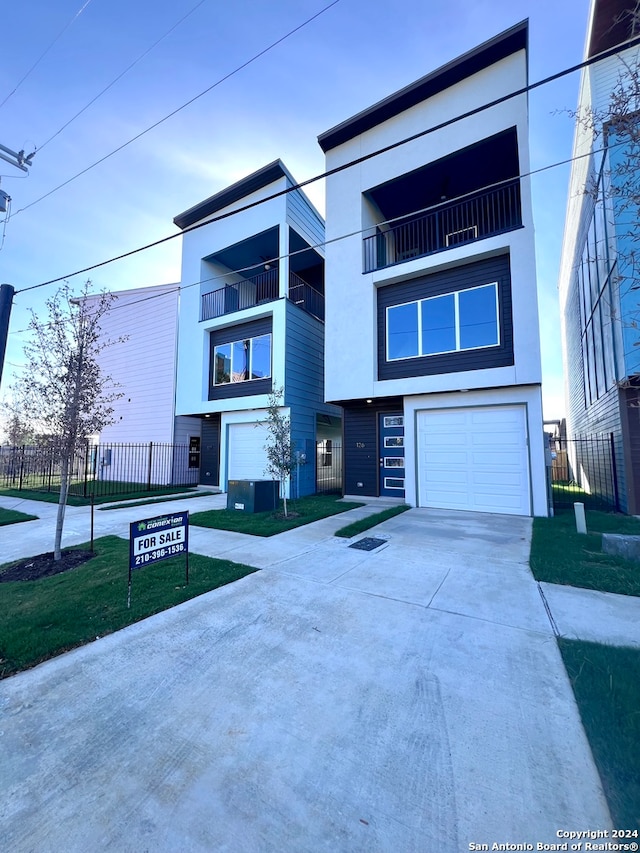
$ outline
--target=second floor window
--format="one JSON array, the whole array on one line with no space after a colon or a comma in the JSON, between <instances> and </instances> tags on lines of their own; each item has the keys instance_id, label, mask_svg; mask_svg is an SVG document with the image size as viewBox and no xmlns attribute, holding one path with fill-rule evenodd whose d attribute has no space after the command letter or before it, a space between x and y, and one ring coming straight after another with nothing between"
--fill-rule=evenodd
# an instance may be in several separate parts
<instances>
[{"instance_id":1,"label":"second floor window","mask_svg":"<svg viewBox=\"0 0 640 853\"><path fill-rule=\"evenodd\" d=\"M498 314L497 282L490 284L388 307L386 328L387 332L386 350L388 361L447 353L500 345Z\"/></svg>"},{"instance_id":2,"label":"second floor window","mask_svg":"<svg viewBox=\"0 0 640 853\"><path fill-rule=\"evenodd\" d=\"M214 385L218 385L267 378L271 376L271 334L227 343L214 347L214 362L213 377Z\"/></svg>"}]
</instances>

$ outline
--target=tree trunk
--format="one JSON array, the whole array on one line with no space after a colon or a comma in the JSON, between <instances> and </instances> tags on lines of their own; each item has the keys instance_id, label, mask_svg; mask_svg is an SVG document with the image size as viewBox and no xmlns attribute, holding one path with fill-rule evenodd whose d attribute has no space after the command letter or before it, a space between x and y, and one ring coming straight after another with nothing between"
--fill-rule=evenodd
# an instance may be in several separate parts
<instances>
[{"instance_id":1,"label":"tree trunk","mask_svg":"<svg viewBox=\"0 0 640 853\"><path fill-rule=\"evenodd\" d=\"M69 477L70 469L68 456L66 452L61 462L60 498L59 499L56 525L54 549L54 560L57 561L61 559L61 543L64 521L67 500L69 487Z\"/></svg>"}]
</instances>

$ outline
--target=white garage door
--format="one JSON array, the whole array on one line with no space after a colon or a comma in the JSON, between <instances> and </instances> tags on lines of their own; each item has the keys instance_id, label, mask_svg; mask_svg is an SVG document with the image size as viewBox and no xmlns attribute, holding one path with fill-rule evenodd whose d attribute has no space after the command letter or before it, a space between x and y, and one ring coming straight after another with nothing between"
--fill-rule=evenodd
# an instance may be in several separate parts
<instances>
[{"instance_id":1,"label":"white garage door","mask_svg":"<svg viewBox=\"0 0 640 853\"><path fill-rule=\"evenodd\" d=\"M417 417L418 489L420 506L523 515L530 515L529 471L525 411L524 406L500 406L496 407L455 409L419 412Z\"/></svg>"},{"instance_id":2,"label":"white garage door","mask_svg":"<svg viewBox=\"0 0 640 853\"><path fill-rule=\"evenodd\" d=\"M267 432L264 426L257 426L253 423L230 424L228 428L228 479L246 479L253 480L271 478L265 473L267 458L264 447L267 437Z\"/></svg>"}]
</instances>

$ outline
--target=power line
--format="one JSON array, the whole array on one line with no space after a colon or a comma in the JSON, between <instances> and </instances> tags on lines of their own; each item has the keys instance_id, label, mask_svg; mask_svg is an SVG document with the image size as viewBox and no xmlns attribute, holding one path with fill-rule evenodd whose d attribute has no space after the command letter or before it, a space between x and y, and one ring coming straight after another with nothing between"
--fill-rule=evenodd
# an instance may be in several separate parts
<instances>
[{"instance_id":1,"label":"power line","mask_svg":"<svg viewBox=\"0 0 640 853\"><path fill-rule=\"evenodd\" d=\"M148 48L141 54L120 73L104 88L96 95L81 109L67 121L37 149L41 152L46 146L69 126L74 121L81 115L141 61L202 5L208 0L200 0L168 30Z\"/></svg>"},{"instance_id":2,"label":"power line","mask_svg":"<svg viewBox=\"0 0 640 853\"><path fill-rule=\"evenodd\" d=\"M84 11L92 0L87 0L60 32L53 40L19 81L14 88L4 99L0 104L0 108L4 106L22 84L30 75L69 28Z\"/></svg>"},{"instance_id":3,"label":"power line","mask_svg":"<svg viewBox=\"0 0 640 853\"><path fill-rule=\"evenodd\" d=\"M256 263L206 278L202 278L188 284L179 284L172 290L145 296L137 300L115 305L108 310L113 311L165 296L170 293L181 292L194 287L224 279L233 274L241 274L256 268ZM266 262L273 263L316 249L359 235L372 229L368 226L285 254L268 258ZM509 178L480 188L412 212L412 216L422 215L450 205L454 202L459 202L478 193L493 189L516 179ZM574 162L625 144L621 142L543 166L517 176L518 179L528 178L561 166L568 165ZM393 226L396 222L406 219L407 214L379 222L377 225L388 225ZM28 332L29 328L13 331L14 336ZM47 326L56 325L50 322ZM26 292L22 290L15 293Z\"/></svg>"},{"instance_id":4,"label":"power line","mask_svg":"<svg viewBox=\"0 0 640 853\"><path fill-rule=\"evenodd\" d=\"M100 262L29 287L17 290L16 294L26 292L56 283L75 276L80 275L122 259L158 246L192 231L239 214L294 191L341 172L395 149L485 111L543 86L634 46L640 44L640 36L561 71L458 115L362 156L260 199L188 227L182 231L159 239L150 243ZM38 203L34 201L28 207Z\"/></svg>"},{"instance_id":5,"label":"power line","mask_svg":"<svg viewBox=\"0 0 640 853\"><path fill-rule=\"evenodd\" d=\"M333 0L329 4L262 50L180 106L90 165L37 199L16 211L13 215L17 215L42 201L108 159L168 120L217 87L253 63L309 24L338 3L341 0Z\"/></svg>"}]
</instances>

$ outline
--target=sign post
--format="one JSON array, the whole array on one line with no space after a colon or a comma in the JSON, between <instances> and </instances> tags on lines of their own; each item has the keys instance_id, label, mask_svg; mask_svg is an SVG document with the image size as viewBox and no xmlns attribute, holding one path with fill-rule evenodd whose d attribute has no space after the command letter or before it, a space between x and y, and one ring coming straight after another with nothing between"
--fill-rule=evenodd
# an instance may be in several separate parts
<instances>
[{"instance_id":1,"label":"sign post","mask_svg":"<svg viewBox=\"0 0 640 853\"><path fill-rule=\"evenodd\" d=\"M132 577L132 571L147 565L182 554L185 554L185 570L186 584L189 584L188 543L189 511L166 514L159 517L137 521L130 524L130 550L127 605L130 609Z\"/></svg>"}]
</instances>

